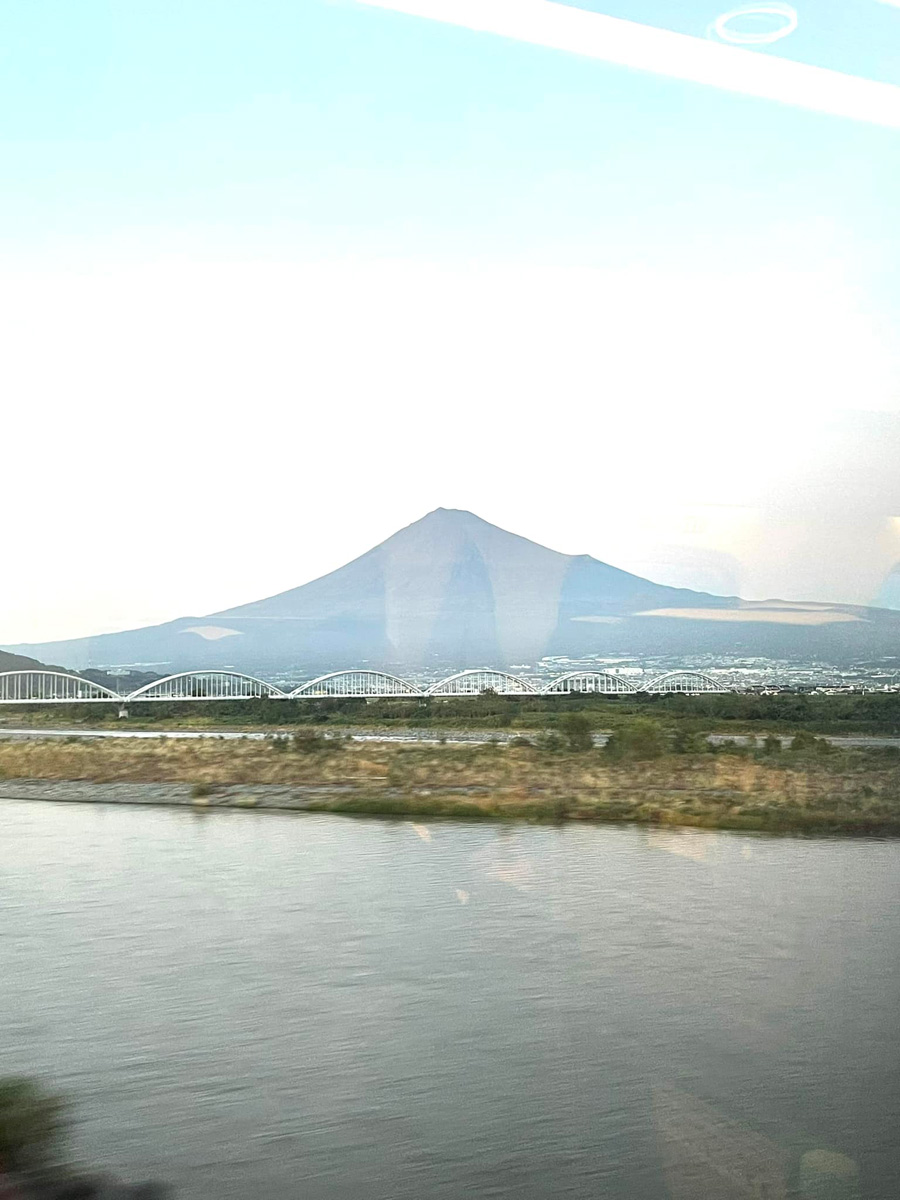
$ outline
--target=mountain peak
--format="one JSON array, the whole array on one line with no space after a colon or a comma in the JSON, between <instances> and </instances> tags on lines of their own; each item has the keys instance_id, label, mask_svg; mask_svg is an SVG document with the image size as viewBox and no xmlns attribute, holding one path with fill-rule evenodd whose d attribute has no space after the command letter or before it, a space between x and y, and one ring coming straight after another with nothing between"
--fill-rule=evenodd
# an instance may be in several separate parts
<instances>
[{"instance_id":1,"label":"mountain peak","mask_svg":"<svg viewBox=\"0 0 900 1200\"><path fill-rule=\"evenodd\" d=\"M468 524L498 528L471 511L453 508L438 507L430 511L406 528L410 528L424 524L460 525L460 526Z\"/></svg>"},{"instance_id":2,"label":"mountain peak","mask_svg":"<svg viewBox=\"0 0 900 1200\"><path fill-rule=\"evenodd\" d=\"M659 585L584 555L566 555L496 526L468 510L438 507L335 571L289 591L221 612L124 633L16 649L78 667L96 664L163 663L172 670L239 666L250 671L331 670L351 666L433 667L534 662L544 656L576 658L668 653L705 653L737 645L786 657L801 645L826 658L841 648L870 656L896 644L898 622L841 615L832 623L805 630L726 610L748 607L738 600Z\"/></svg>"},{"instance_id":3,"label":"mountain peak","mask_svg":"<svg viewBox=\"0 0 900 1200\"><path fill-rule=\"evenodd\" d=\"M448 547L460 539L473 538L477 540L480 548L493 556L510 551L515 547L531 546L545 555L560 559L569 557L495 524L468 510L452 508L438 507L392 535L371 552L416 538L421 535L446 542Z\"/></svg>"},{"instance_id":4,"label":"mountain peak","mask_svg":"<svg viewBox=\"0 0 900 1200\"><path fill-rule=\"evenodd\" d=\"M277 596L213 615L229 622L240 619L372 623L397 657L409 662L423 661L432 655L511 659L539 650L552 636L559 621L559 600L572 558L494 525L468 510L438 507L397 532L366 553L330 574Z\"/></svg>"}]
</instances>

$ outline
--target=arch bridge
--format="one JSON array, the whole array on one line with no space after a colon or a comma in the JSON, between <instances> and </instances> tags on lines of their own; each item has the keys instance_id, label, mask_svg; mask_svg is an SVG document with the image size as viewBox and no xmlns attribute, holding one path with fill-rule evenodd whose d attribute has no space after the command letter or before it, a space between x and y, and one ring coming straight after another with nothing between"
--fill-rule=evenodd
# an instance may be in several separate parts
<instances>
[{"instance_id":1,"label":"arch bridge","mask_svg":"<svg viewBox=\"0 0 900 1200\"><path fill-rule=\"evenodd\" d=\"M257 699L280 700L326 698L442 698L476 696L487 693L505 697L558 696L592 693L611 696L725 693L736 690L733 685L699 671L671 671L640 685L612 672L600 670L575 670L559 676L543 686L504 670L489 668L468 669L451 675L424 688L395 675L366 667L326 673L287 692L262 679L233 670L220 669L179 672L152 682L126 694L69 672L46 670L20 670L0 673L0 705L75 703L104 703L218 701Z\"/></svg>"},{"instance_id":2,"label":"arch bridge","mask_svg":"<svg viewBox=\"0 0 900 1200\"><path fill-rule=\"evenodd\" d=\"M541 695L559 695L591 693L610 695L635 694L639 688L621 676L606 671L574 671L561 676L545 686L541 691Z\"/></svg>"},{"instance_id":3,"label":"arch bridge","mask_svg":"<svg viewBox=\"0 0 900 1200\"><path fill-rule=\"evenodd\" d=\"M285 694L273 685L243 673L225 670L180 672L150 683L122 698L127 701L152 701L225 700L259 698L284 698Z\"/></svg>"},{"instance_id":4,"label":"arch bridge","mask_svg":"<svg viewBox=\"0 0 900 1200\"><path fill-rule=\"evenodd\" d=\"M643 690L647 693L656 695L680 693L692 695L712 693L723 693L735 690L705 673L693 671L674 671L665 674L648 683Z\"/></svg>"},{"instance_id":5,"label":"arch bridge","mask_svg":"<svg viewBox=\"0 0 900 1200\"><path fill-rule=\"evenodd\" d=\"M419 697L423 695L422 691L407 681L387 673L367 669L336 671L324 675L298 687L289 693L289 698L312 697L345 697L349 698L396 697Z\"/></svg>"},{"instance_id":6,"label":"arch bridge","mask_svg":"<svg viewBox=\"0 0 900 1200\"><path fill-rule=\"evenodd\" d=\"M488 692L506 696L536 694L536 689L525 680L501 670L483 668L465 670L435 683L427 689L426 695L447 697L479 695Z\"/></svg>"},{"instance_id":7,"label":"arch bridge","mask_svg":"<svg viewBox=\"0 0 900 1200\"><path fill-rule=\"evenodd\" d=\"M0 703L11 704L44 704L62 702L88 702L122 700L119 695L107 688L85 678L64 672L45 670L19 670L0 673Z\"/></svg>"}]
</instances>

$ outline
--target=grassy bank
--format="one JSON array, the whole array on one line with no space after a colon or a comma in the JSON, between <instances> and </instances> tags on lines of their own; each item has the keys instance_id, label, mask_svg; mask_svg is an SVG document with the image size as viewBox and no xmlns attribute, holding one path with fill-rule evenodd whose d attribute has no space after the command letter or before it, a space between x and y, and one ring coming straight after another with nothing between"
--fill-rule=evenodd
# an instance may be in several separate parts
<instances>
[{"instance_id":1,"label":"grassy bank","mask_svg":"<svg viewBox=\"0 0 900 1200\"><path fill-rule=\"evenodd\" d=\"M482 696L458 698L356 700L336 699L281 701L262 700L132 704L128 721L134 727L164 727L174 729L256 728L371 728L413 727L423 729L541 731L555 728L568 712L582 713L596 730L616 730L636 718L647 717L664 722L668 727L719 733L792 733L803 730L819 733L900 735L900 693L829 695L782 693L774 695L728 694L614 697L597 696L521 697ZM38 726L125 727L116 704L5 707L0 714L0 724Z\"/></svg>"},{"instance_id":2,"label":"grassy bank","mask_svg":"<svg viewBox=\"0 0 900 1200\"><path fill-rule=\"evenodd\" d=\"M317 810L438 816L655 822L718 828L900 835L900 755L890 751L828 751L813 739L798 752L728 748L715 753L683 743L683 753L668 753L653 727L638 728L638 737L621 737L611 751L569 749L557 738L546 738L539 744L421 746L333 741L308 732L296 738L259 741L31 741L0 744L0 780L28 779L190 783L200 799L227 785L283 785L312 788L340 785L341 790L306 805Z\"/></svg>"}]
</instances>

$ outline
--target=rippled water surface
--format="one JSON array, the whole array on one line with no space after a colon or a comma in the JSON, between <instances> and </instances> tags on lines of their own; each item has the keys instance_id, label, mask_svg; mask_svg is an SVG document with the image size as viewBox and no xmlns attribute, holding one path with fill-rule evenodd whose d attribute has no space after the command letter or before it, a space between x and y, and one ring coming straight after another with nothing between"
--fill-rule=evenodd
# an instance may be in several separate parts
<instances>
[{"instance_id":1,"label":"rippled water surface","mask_svg":"<svg viewBox=\"0 0 900 1200\"><path fill-rule=\"evenodd\" d=\"M326 816L126 809L3 802L0 808L0 1017L2 1071L38 1073L76 1099L75 1151L89 1163L173 1182L182 1200L317 1200L478 1197L720 1200L724 1197L798 1195L894 1200L900 1193L900 934L900 842L809 840L623 828L416 824Z\"/></svg>"}]
</instances>

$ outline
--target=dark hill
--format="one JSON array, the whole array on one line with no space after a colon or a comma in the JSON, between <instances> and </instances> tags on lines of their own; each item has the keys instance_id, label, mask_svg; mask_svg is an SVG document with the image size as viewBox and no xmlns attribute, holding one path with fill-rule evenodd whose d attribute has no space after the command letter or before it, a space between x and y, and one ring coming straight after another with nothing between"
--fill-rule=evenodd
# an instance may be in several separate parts
<instances>
[{"instance_id":1,"label":"dark hill","mask_svg":"<svg viewBox=\"0 0 900 1200\"><path fill-rule=\"evenodd\" d=\"M0 672L27 670L59 670L63 668L48 667L43 663L33 658L22 655L0 650Z\"/></svg>"}]
</instances>

